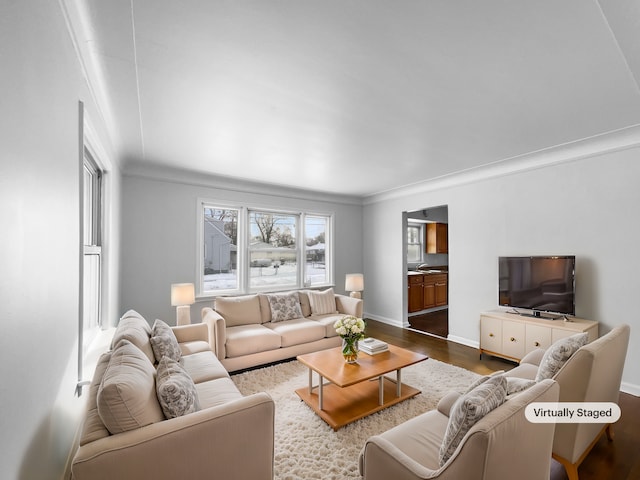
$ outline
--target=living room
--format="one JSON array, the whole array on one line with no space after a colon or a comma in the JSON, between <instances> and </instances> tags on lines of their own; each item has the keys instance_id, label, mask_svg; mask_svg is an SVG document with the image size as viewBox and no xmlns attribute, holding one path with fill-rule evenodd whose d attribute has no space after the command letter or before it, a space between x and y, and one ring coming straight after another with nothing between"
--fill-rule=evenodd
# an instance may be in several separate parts
<instances>
[{"instance_id":1,"label":"living room","mask_svg":"<svg viewBox=\"0 0 640 480\"><path fill-rule=\"evenodd\" d=\"M0 250L3 275L0 307L6 330L3 353L2 425L12 440L5 442L1 461L7 478L61 478L81 419L84 397L74 395L78 378L79 269L79 100L108 161L107 232L105 318L111 327L125 310L135 307L148 318L176 319L169 295L171 283L195 280L198 198L279 208L296 208L334 213L334 281L336 291L344 293L345 274L363 271L365 317L399 327L406 326L406 292L402 212L433 206L449 205L449 340L478 348L480 312L497 308L497 258L502 255L576 254L576 315L600 322L600 335L625 322L632 328L621 390L640 396L640 340L635 332L634 297L640 286L636 270L640 228L632 209L639 204L640 103L638 59L631 54L638 42L626 21L638 11L625 15L605 1L585 7L583 21L602 9L598 32L608 40L595 53L591 44L585 57L592 59L600 76L586 89L580 79L567 79L555 96L593 99L581 109L554 111L554 119L532 117L513 131L469 142L483 154L490 144L505 141L504 153L472 168L450 159L452 173L445 169L418 180L364 195L357 191L358 165L326 175L353 184L353 194L260 183L243 179L127 161L119 156L121 138L140 127L134 115L112 124L118 106L102 97L104 91L86 78L94 65L81 65L83 42L73 43L69 29L74 17L72 1L3 4L2 55L5 74L0 79L4 92L2 115L1 220L5 227ZM582 128L564 130L548 144L532 145L526 138L551 123L574 122ZM482 112L460 112L444 121L458 123L457 134L466 138L466 115L491 114L489 106ZM388 165L376 174L392 178L399 164L391 148ZM190 312L194 322L211 299L199 299ZM543 78L552 83L556 72L548 71ZM510 101L515 103L522 90L516 89ZM522 142L517 155L509 147ZM375 145L375 135L365 136ZM566 86L574 81L575 91Z\"/></svg>"}]
</instances>

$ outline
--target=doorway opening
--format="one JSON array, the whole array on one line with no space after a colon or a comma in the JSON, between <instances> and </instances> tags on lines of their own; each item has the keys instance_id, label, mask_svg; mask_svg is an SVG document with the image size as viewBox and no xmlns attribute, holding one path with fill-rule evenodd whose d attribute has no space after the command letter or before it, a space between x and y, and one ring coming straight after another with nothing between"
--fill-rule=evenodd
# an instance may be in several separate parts
<instances>
[{"instance_id":1,"label":"doorway opening","mask_svg":"<svg viewBox=\"0 0 640 480\"><path fill-rule=\"evenodd\" d=\"M448 336L449 279L448 219L448 206L444 205L404 212L405 250L406 285L407 289L406 308L407 320L404 326L418 332L445 338Z\"/></svg>"}]
</instances>

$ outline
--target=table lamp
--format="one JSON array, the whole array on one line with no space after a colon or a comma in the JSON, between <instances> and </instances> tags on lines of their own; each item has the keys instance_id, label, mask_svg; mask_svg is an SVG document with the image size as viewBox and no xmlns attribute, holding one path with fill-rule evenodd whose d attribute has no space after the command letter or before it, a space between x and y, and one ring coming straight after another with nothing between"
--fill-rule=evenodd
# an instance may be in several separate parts
<instances>
[{"instance_id":1,"label":"table lamp","mask_svg":"<svg viewBox=\"0 0 640 480\"><path fill-rule=\"evenodd\" d=\"M194 284L190 283L171 284L171 305L176 307L177 319L177 325L186 325L191 323L190 318L190 307L195 301L195 297Z\"/></svg>"},{"instance_id":2,"label":"table lamp","mask_svg":"<svg viewBox=\"0 0 640 480\"><path fill-rule=\"evenodd\" d=\"M345 282L345 290L350 291L350 297L357 298L361 298L361 293L364 289L364 283L363 274L357 273L353 274L347 274Z\"/></svg>"}]
</instances>

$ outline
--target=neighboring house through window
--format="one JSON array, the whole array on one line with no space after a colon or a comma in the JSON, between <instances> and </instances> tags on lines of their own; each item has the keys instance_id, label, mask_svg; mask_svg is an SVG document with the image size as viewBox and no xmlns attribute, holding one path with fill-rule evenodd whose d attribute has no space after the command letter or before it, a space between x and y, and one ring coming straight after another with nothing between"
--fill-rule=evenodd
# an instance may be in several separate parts
<instances>
[{"instance_id":1,"label":"neighboring house through window","mask_svg":"<svg viewBox=\"0 0 640 480\"><path fill-rule=\"evenodd\" d=\"M199 274L200 278L198 293L202 295L213 295L271 291L317 286L327 286L332 284L332 267L331 236L332 214L325 214L269 210L240 206L226 206L221 203L201 201L199 205L201 239Z\"/></svg>"}]
</instances>

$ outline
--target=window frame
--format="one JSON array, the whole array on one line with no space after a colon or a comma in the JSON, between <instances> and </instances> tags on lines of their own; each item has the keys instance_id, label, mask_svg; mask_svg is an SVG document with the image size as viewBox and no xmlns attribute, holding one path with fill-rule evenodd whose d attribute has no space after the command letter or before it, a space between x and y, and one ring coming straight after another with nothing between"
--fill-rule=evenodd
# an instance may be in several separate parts
<instances>
[{"instance_id":1,"label":"window frame","mask_svg":"<svg viewBox=\"0 0 640 480\"><path fill-rule=\"evenodd\" d=\"M197 202L197 224L196 298L214 298L220 296L238 295L293 290L305 288L318 288L334 286L334 222L335 212L289 210L281 208L266 207L255 204L242 204L205 198L199 198ZM295 217L296 241L295 253L296 257L296 279L294 284L281 284L261 286L251 286L250 271L250 257L252 251L250 247L250 212L270 213ZM236 269L237 279L237 288L230 289L204 290L204 244L204 213L206 208L238 210L237 227L237 265ZM306 219L308 217L322 217L326 219L325 233L325 267L327 271L325 282L312 284L306 281L306 256L307 252L306 241Z\"/></svg>"},{"instance_id":2,"label":"window frame","mask_svg":"<svg viewBox=\"0 0 640 480\"><path fill-rule=\"evenodd\" d=\"M424 224L420 223L408 222L406 231L407 251L407 263L421 263L424 258L424 252L425 248L424 241L425 229ZM417 260L409 258L409 247L413 245L418 245L419 257ZM410 228L414 228L418 229L418 242L410 242L410 238L409 231Z\"/></svg>"}]
</instances>

